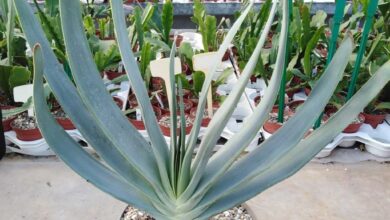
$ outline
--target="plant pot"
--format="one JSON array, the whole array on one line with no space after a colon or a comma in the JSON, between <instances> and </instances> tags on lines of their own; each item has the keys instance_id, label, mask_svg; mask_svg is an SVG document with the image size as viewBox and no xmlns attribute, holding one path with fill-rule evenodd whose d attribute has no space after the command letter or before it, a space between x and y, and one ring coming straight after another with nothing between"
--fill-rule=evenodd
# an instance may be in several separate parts
<instances>
[{"instance_id":1,"label":"plant pot","mask_svg":"<svg viewBox=\"0 0 390 220\"><path fill-rule=\"evenodd\" d=\"M115 97L114 95L113 99L118 107L121 109L122 109L124 104L122 99L118 97Z\"/></svg>"},{"instance_id":2,"label":"plant pot","mask_svg":"<svg viewBox=\"0 0 390 220\"><path fill-rule=\"evenodd\" d=\"M303 100L294 100L287 104L292 112L296 112L296 110L300 105L304 104L305 101Z\"/></svg>"},{"instance_id":3,"label":"plant pot","mask_svg":"<svg viewBox=\"0 0 390 220\"><path fill-rule=\"evenodd\" d=\"M267 132L271 134L275 133L275 132L283 126L281 123L277 122L275 122L269 119L269 120L266 121L263 126L263 129Z\"/></svg>"},{"instance_id":4,"label":"plant pot","mask_svg":"<svg viewBox=\"0 0 390 220\"><path fill-rule=\"evenodd\" d=\"M128 98L129 108L130 108L132 109L137 107L138 106L138 102L134 93L130 94Z\"/></svg>"},{"instance_id":5,"label":"plant pot","mask_svg":"<svg viewBox=\"0 0 390 220\"><path fill-rule=\"evenodd\" d=\"M260 103L261 99L261 97L262 96L258 95L254 98L255 107L256 106Z\"/></svg>"},{"instance_id":6,"label":"plant pot","mask_svg":"<svg viewBox=\"0 0 390 220\"><path fill-rule=\"evenodd\" d=\"M129 121L133 124L134 128L135 126L137 130L144 130L146 129L143 120L139 120L135 119L130 116L128 116ZM161 117L161 110L158 108L154 106L152 106L153 108L154 113L155 111L155 115L158 121Z\"/></svg>"},{"instance_id":7,"label":"plant pot","mask_svg":"<svg viewBox=\"0 0 390 220\"><path fill-rule=\"evenodd\" d=\"M343 133L356 133L360 128L364 122L365 119L363 114L359 114L356 120L349 125L344 129Z\"/></svg>"},{"instance_id":8,"label":"plant pot","mask_svg":"<svg viewBox=\"0 0 390 220\"><path fill-rule=\"evenodd\" d=\"M35 120L34 118L24 115L24 116L16 118L11 124L12 130L14 130L18 139L24 141L34 141L42 138L41 132L39 130L36 126ZM19 125L24 121L34 121L35 125L31 128L23 128Z\"/></svg>"},{"instance_id":9,"label":"plant pot","mask_svg":"<svg viewBox=\"0 0 390 220\"><path fill-rule=\"evenodd\" d=\"M275 133L277 130L283 126L283 124L279 123L278 120L278 105L274 105L272 111L271 111L269 119L264 123L263 128L265 131L271 134ZM284 111L284 122L288 120L294 113L295 112L292 112L288 106L287 106Z\"/></svg>"},{"instance_id":10,"label":"plant pot","mask_svg":"<svg viewBox=\"0 0 390 220\"><path fill-rule=\"evenodd\" d=\"M160 103L157 100L157 98L153 98L152 101L152 105L161 109L162 115L169 114L170 112L168 100L166 96L162 95L160 97L164 107L161 107ZM191 110L194 105L192 101L188 99L183 98L184 108L184 112L189 114ZM179 97L177 97L177 114L180 114L179 103Z\"/></svg>"},{"instance_id":11,"label":"plant pot","mask_svg":"<svg viewBox=\"0 0 390 220\"><path fill-rule=\"evenodd\" d=\"M108 79L111 80L112 80L122 75L126 74L126 72L121 72L108 70L104 72Z\"/></svg>"},{"instance_id":12,"label":"plant pot","mask_svg":"<svg viewBox=\"0 0 390 220\"><path fill-rule=\"evenodd\" d=\"M159 77L152 77L151 80L151 88L152 86L151 90L154 91L162 90L164 87L165 83L163 79Z\"/></svg>"},{"instance_id":13,"label":"plant pot","mask_svg":"<svg viewBox=\"0 0 390 220\"><path fill-rule=\"evenodd\" d=\"M2 118L3 131L6 132L12 130L11 124L12 122L17 116L15 115L16 116L11 116L7 118L3 119ZM17 107L14 106L1 106L1 110L7 110L12 109Z\"/></svg>"},{"instance_id":14,"label":"plant pot","mask_svg":"<svg viewBox=\"0 0 390 220\"><path fill-rule=\"evenodd\" d=\"M53 115L56 119L59 124L66 130L72 130L76 129L76 128L72 122L67 116L65 112L61 109L59 109L52 112Z\"/></svg>"},{"instance_id":15,"label":"plant pot","mask_svg":"<svg viewBox=\"0 0 390 220\"><path fill-rule=\"evenodd\" d=\"M184 63L182 65L182 72L186 74L187 76L192 75L192 72L188 64Z\"/></svg>"},{"instance_id":16,"label":"plant pot","mask_svg":"<svg viewBox=\"0 0 390 220\"><path fill-rule=\"evenodd\" d=\"M222 61L226 61L229 60L230 56L230 50L228 49L224 54L223 59L222 57Z\"/></svg>"},{"instance_id":17,"label":"plant pot","mask_svg":"<svg viewBox=\"0 0 390 220\"><path fill-rule=\"evenodd\" d=\"M56 118L57 122L66 130L72 130L76 129L76 128L70 119L66 118Z\"/></svg>"},{"instance_id":18,"label":"plant pot","mask_svg":"<svg viewBox=\"0 0 390 220\"><path fill-rule=\"evenodd\" d=\"M161 119L159 120L159 124L161 131L162 132L164 136L170 137L170 131L171 127L170 122L170 115L168 114L164 114L166 115L162 115ZM186 124L185 132L187 136L191 131L193 126L189 114L185 114ZM177 128L176 133L178 137L180 134L180 115L178 115L177 118Z\"/></svg>"},{"instance_id":19,"label":"plant pot","mask_svg":"<svg viewBox=\"0 0 390 220\"><path fill-rule=\"evenodd\" d=\"M202 120L201 121L201 127L208 127L209 124L212 118L211 119L208 115L207 107L204 111L204 115ZM193 107L190 112L190 117L193 119L191 120L195 120L197 109L197 107ZM214 103L213 106L213 113L215 113L218 109L220 107L218 103Z\"/></svg>"},{"instance_id":20,"label":"plant pot","mask_svg":"<svg viewBox=\"0 0 390 220\"><path fill-rule=\"evenodd\" d=\"M176 38L176 45L175 43L176 47L180 47L181 44L183 40L184 39L182 35L177 35ZM170 35L170 40L172 40L173 41L175 37L174 35Z\"/></svg>"},{"instance_id":21,"label":"plant pot","mask_svg":"<svg viewBox=\"0 0 390 220\"><path fill-rule=\"evenodd\" d=\"M325 113L329 116L330 116L338 111L337 107L333 105L329 104L325 107Z\"/></svg>"},{"instance_id":22,"label":"plant pot","mask_svg":"<svg viewBox=\"0 0 390 220\"><path fill-rule=\"evenodd\" d=\"M383 123L386 117L386 113L374 114L363 113L365 119L364 123L369 124L372 128L376 129L379 124Z\"/></svg>"}]
</instances>

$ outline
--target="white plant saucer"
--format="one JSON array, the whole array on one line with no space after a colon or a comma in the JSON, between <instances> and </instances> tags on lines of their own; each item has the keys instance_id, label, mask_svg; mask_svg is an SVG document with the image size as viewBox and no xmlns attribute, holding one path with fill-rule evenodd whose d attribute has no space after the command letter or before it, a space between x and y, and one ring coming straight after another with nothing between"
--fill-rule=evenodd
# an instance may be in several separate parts
<instances>
[{"instance_id":1,"label":"white plant saucer","mask_svg":"<svg viewBox=\"0 0 390 220\"><path fill-rule=\"evenodd\" d=\"M32 141L23 141L19 140L16 136L16 133L13 131L9 131L4 133L6 140L6 147L8 151L9 152L13 152L34 156L51 156L56 154L50 149L50 148L46 142L43 138L38 140ZM71 136L71 137L77 141L85 141L82 137L78 130L70 130L66 132Z\"/></svg>"},{"instance_id":2,"label":"white plant saucer","mask_svg":"<svg viewBox=\"0 0 390 220\"><path fill-rule=\"evenodd\" d=\"M365 144L366 151L378 157L385 158L390 158L390 127L386 122L381 124L374 130L369 124L363 124L359 131L355 133L350 134L344 133L339 134L332 142L325 146L323 150L315 157L317 158L321 158L329 156L333 150L337 147L349 147L354 146L355 142L359 142ZM272 135L263 130L264 137L267 139Z\"/></svg>"}]
</instances>

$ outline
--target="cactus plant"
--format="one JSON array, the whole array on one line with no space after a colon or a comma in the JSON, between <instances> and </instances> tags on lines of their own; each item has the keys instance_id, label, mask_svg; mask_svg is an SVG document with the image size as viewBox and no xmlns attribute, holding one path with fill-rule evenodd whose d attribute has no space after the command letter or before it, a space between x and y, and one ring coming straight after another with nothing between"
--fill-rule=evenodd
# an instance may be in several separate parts
<instances>
[{"instance_id":1,"label":"cactus plant","mask_svg":"<svg viewBox=\"0 0 390 220\"><path fill-rule=\"evenodd\" d=\"M171 143L167 144L160 131L139 70L133 54L126 30L122 1L112 0L111 4L116 37L128 77L138 101L149 136L149 140L144 139L128 121L112 100L100 78L86 41L80 13L80 4L78 0L60 0L60 13L66 49L77 89L68 78L59 64L29 6L25 0L15 0L15 7L29 44L34 47L34 101L37 120L43 135L50 146L65 163L91 183L120 200L146 211L158 219L206 219L212 215L244 202L298 171L340 132L344 129L390 79L390 61L381 67L363 87L328 122L304 139L305 132L312 126L327 103L342 76L343 72L353 48L352 39L348 36L340 46L329 66L317 83L308 99L290 120L271 137L245 156L240 155L259 131L275 101L280 84L286 51L288 9L286 0L282 1L281 6L275 2L256 48L235 87L211 120L194 159L193 157L206 100L207 91L213 78L212 74L206 76L200 96L198 109L192 131L188 138L183 135L176 135L176 105L180 106L183 113L183 99L176 100L176 94L171 93L172 99L170 104L172 125L171 134ZM211 154L214 146L241 96L258 60L276 11L277 7L283 7L283 22L281 30L278 56L274 71L264 97L253 113L244 123L242 128L217 153ZM91 146L96 150L101 160L95 158L81 148L56 122L50 113L44 98L43 83L43 74L62 107ZM250 3L233 25L218 51L218 59L212 61L214 73L227 48L253 4ZM173 70L174 46L171 53L171 69L172 91L176 91ZM183 96L180 89L182 81L178 81L179 97ZM178 133L185 134L183 125Z\"/></svg>"}]
</instances>

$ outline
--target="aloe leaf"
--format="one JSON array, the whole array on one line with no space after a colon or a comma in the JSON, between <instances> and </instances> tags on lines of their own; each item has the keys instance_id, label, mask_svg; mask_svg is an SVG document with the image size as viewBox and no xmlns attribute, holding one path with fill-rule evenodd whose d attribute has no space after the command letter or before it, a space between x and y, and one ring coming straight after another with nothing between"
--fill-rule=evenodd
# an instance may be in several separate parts
<instances>
[{"instance_id":1,"label":"aloe leaf","mask_svg":"<svg viewBox=\"0 0 390 220\"><path fill-rule=\"evenodd\" d=\"M204 169L211 155L214 146L234 110L231 106L236 106L258 61L260 58L261 51L267 38L270 29L275 15L278 3L274 3L271 10L270 15L260 38L253 53L241 75L239 80L227 98L219 109L214 115L200 144L198 153L197 153L193 167L193 175L189 184L181 199L185 200L191 197L191 199L187 203L191 205L195 204L195 200L205 193L204 186L199 186L198 183L203 174L203 180L205 176ZM277 96L274 89L279 87L281 79L281 67L285 61L282 54L285 54L285 46L279 48L277 68L275 68L275 72L271 81L271 85L267 89L264 101L262 101L258 108L262 116L262 120L265 121L267 114L271 109L274 102ZM252 135L252 138L240 140L244 143L240 146L247 146L246 142L250 142L257 133L254 129L246 135ZM284 18L282 28L282 33L288 33L283 31L287 29L287 18ZM286 44L287 38L287 34L283 34L281 37L281 45ZM253 123L253 121L259 122L257 131L261 126L260 122L257 118L256 120L249 120L253 126L258 123ZM230 147L223 146L225 147L217 152L220 152L226 149L230 149ZM219 174L222 170L213 170ZM229 163L230 159L225 158L227 164ZM195 187L198 188L194 194ZM288 11L283 15L286 16Z\"/></svg>"},{"instance_id":2,"label":"aloe leaf","mask_svg":"<svg viewBox=\"0 0 390 220\"><path fill-rule=\"evenodd\" d=\"M177 140L177 106L176 91L175 68L175 54L176 48L174 45L171 49L170 58L169 74L170 86L171 94L166 95L171 97L169 101L170 117L170 125L171 123L170 132L170 146L171 156L170 160L171 168L170 172L171 178L171 184L174 189L176 189L177 178L175 170L175 158L177 154L178 148L177 150L178 145Z\"/></svg>"},{"instance_id":3,"label":"aloe leaf","mask_svg":"<svg viewBox=\"0 0 390 220\"><path fill-rule=\"evenodd\" d=\"M131 48L132 48L127 36L125 16L124 14L123 7L120 1L110 1L111 5L113 18L117 40L123 62L130 82L140 107L144 120L145 125L151 141L153 152L156 158L164 189L173 197L173 192L170 185L167 171L169 164L168 165L169 158L168 147L159 127L147 93L146 87L145 87Z\"/></svg>"},{"instance_id":4,"label":"aloe leaf","mask_svg":"<svg viewBox=\"0 0 390 220\"><path fill-rule=\"evenodd\" d=\"M279 158L275 163L262 173L255 178L241 185L228 195L211 206L201 217L212 215L226 209L226 207L230 207L240 203L246 201L256 195L277 183L287 178L295 173L300 169L322 150L325 145L327 144L345 128L382 89L390 79L389 70L390 72L390 62L386 62L373 76L342 108L342 109L331 117L328 122L315 131L286 154Z\"/></svg>"},{"instance_id":5,"label":"aloe leaf","mask_svg":"<svg viewBox=\"0 0 390 220\"><path fill-rule=\"evenodd\" d=\"M49 145L65 163L81 176L103 191L112 195L116 198L128 204L132 204L149 212L156 216L162 216L153 206L153 203L148 200L137 188L131 186L120 177L86 152L78 143L73 140L56 121L51 114L45 100L43 81L43 71L44 67L42 51L39 46L35 46L34 49L34 97L35 109L38 125L45 139Z\"/></svg>"},{"instance_id":6,"label":"aloe leaf","mask_svg":"<svg viewBox=\"0 0 390 220\"><path fill-rule=\"evenodd\" d=\"M202 200L198 206L207 205L229 193L229 191L240 184L250 180L265 170L282 155L287 153L298 144L305 134L308 129L312 126L332 95L342 77L345 68L348 63L349 56L353 53L353 41L351 37L347 37L340 46L334 57L322 76L318 81L311 94L305 103L296 113L292 118L285 122L284 126L244 158L235 163L214 185ZM237 135L233 140L243 140L245 133L240 136ZM245 130L251 126L244 125L242 130ZM242 170L247 170L247 173L242 172ZM301 129L296 129L298 127Z\"/></svg>"},{"instance_id":7,"label":"aloe leaf","mask_svg":"<svg viewBox=\"0 0 390 220\"><path fill-rule=\"evenodd\" d=\"M157 191L162 191L157 195L164 196L165 194L160 187L160 180L158 172L162 169L164 173L164 166L157 168L155 159L151 153L151 147L137 130L129 123L127 119L113 101L97 73L96 66L92 59L92 55L86 43L79 43L87 41L84 33L80 11L80 4L76 1L61 1L60 6L61 18L64 35L65 45L67 49L69 59L75 81L79 92L86 105L105 129L114 145L123 153L135 169L147 179ZM96 72L96 74L85 74L89 72ZM94 84L92 90L90 84ZM111 122L116 120L116 124ZM135 143L130 145L128 143Z\"/></svg>"},{"instance_id":8,"label":"aloe leaf","mask_svg":"<svg viewBox=\"0 0 390 220\"><path fill-rule=\"evenodd\" d=\"M239 29L253 5L253 2L250 2L247 7L233 25L227 34L217 53L216 57L214 61L209 61L214 64L211 69L212 74L208 74L205 79L200 95L197 111L192 130L191 131L188 142L186 144L186 152L184 158L183 164L183 168L180 175L179 184L185 185L189 182L190 176L190 168L193 154L199 132L200 131L201 121L203 117L206 100L207 93L214 75L218 67L222 61L222 57L228 48L235 35Z\"/></svg>"},{"instance_id":9,"label":"aloe leaf","mask_svg":"<svg viewBox=\"0 0 390 220\"><path fill-rule=\"evenodd\" d=\"M45 77L51 87L54 94L64 110L72 120L80 132L106 162L115 170L122 174L126 181L149 194L151 199L156 197L149 184L140 173L135 170L121 152L113 145L112 141L107 134L102 128L102 126L96 123L96 119L92 116L77 92L75 88L63 70L62 66L58 62L50 46L49 42L45 39L44 34L33 14L29 5L24 1L15 1L15 6L17 10L22 28L30 45L40 44L45 58L45 65L44 67Z\"/></svg>"}]
</instances>

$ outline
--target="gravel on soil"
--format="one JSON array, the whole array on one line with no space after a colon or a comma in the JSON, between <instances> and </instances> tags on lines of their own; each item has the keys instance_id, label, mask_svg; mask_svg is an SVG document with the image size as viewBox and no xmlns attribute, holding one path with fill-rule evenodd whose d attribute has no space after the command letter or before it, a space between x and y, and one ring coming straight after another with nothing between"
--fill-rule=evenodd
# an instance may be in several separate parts
<instances>
[{"instance_id":1,"label":"gravel on soil","mask_svg":"<svg viewBox=\"0 0 390 220\"><path fill-rule=\"evenodd\" d=\"M238 206L223 212L210 218L210 220L253 220L252 216L250 216L245 208L241 206ZM129 206L125 209L125 213L121 220L155 220L154 218L150 216L146 213L133 207Z\"/></svg>"}]
</instances>

